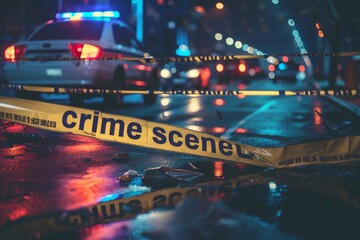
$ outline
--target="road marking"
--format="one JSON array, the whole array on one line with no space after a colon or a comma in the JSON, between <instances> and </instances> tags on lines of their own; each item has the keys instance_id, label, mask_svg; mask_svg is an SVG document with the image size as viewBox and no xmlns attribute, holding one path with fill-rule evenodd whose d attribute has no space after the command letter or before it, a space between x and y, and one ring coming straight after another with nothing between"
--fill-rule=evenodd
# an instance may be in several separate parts
<instances>
[{"instance_id":1,"label":"road marking","mask_svg":"<svg viewBox=\"0 0 360 240\"><path fill-rule=\"evenodd\" d=\"M278 99L273 99L273 100L264 105L258 109L254 112L248 115L244 118L239 121L234 125L226 130L226 132L219 138L227 139L227 140L231 138L231 134L237 129L243 125L248 121L255 116L264 112L278 101Z\"/></svg>"}]
</instances>

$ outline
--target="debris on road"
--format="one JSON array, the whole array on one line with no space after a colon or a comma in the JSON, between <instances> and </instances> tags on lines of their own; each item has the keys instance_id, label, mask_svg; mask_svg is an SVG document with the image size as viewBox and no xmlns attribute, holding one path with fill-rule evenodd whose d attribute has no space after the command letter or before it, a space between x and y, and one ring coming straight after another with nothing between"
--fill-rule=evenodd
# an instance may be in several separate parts
<instances>
[{"instance_id":1,"label":"debris on road","mask_svg":"<svg viewBox=\"0 0 360 240\"><path fill-rule=\"evenodd\" d=\"M136 177L140 176L137 171L130 169L121 176L118 178L121 183L128 183L132 181L134 177Z\"/></svg>"},{"instance_id":2,"label":"debris on road","mask_svg":"<svg viewBox=\"0 0 360 240\"><path fill-rule=\"evenodd\" d=\"M195 180L203 176L204 176L204 174L200 172L192 171L183 169L179 169L161 166L161 167L152 168L146 169L144 175L143 180L143 184L147 186L155 187L166 186L175 186L179 184L180 183L191 183Z\"/></svg>"},{"instance_id":3,"label":"debris on road","mask_svg":"<svg viewBox=\"0 0 360 240\"><path fill-rule=\"evenodd\" d=\"M127 153L117 153L111 158L115 161L120 162L125 162L129 161L129 154Z\"/></svg>"}]
</instances>

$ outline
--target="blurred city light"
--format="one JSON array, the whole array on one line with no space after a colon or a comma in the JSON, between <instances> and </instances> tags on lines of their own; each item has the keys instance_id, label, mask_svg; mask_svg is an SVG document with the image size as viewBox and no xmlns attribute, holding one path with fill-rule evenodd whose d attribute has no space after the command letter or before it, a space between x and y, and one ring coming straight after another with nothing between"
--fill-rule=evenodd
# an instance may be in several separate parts
<instances>
[{"instance_id":1,"label":"blurred city light","mask_svg":"<svg viewBox=\"0 0 360 240\"><path fill-rule=\"evenodd\" d=\"M270 79L274 79L275 77L275 73L274 72L270 72L268 75Z\"/></svg>"},{"instance_id":2,"label":"blurred city light","mask_svg":"<svg viewBox=\"0 0 360 240\"><path fill-rule=\"evenodd\" d=\"M289 19L288 22L289 27L290 26L294 26L295 24L294 20L293 19Z\"/></svg>"},{"instance_id":3,"label":"blurred city light","mask_svg":"<svg viewBox=\"0 0 360 240\"><path fill-rule=\"evenodd\" d=\"M226 40L226 44L229 45L233 45L234 43L234 39L230 37L229 36Z\"/></svg>"},{"instance_id":4,"label":"blurred city light","mask_svg":"<svg viewBox=\"0 0 360 240\"><path fill-rule=\"evenodd\" d=\"M276 183L275 183L271 181L271 182L268 183L269 187L269 190L272 192L276 191L277 186Z\"/></svg>"},{"instance_id":5,"label":"blurred city light","mask_svg":"<svg viewBox=\"0 0 360 240\"><path fill-rule=\"evenodd\" d=\"M220 10L224 8L224 4L222 2L218 2L217 4L216 2L216 8Z\"/></svg>"},{"instance_id":6,"label":"blurred city light","mask_svg":"<svg viewBox=\"0 0 360 240\"><path fill-rule=\"evenodd\" d=\"M242 63L240 64L239 64L238 68L240 72L245 72L246 70L246 65Z\"/></svg>"},{"instance_id":7,"label":"blurred city light","mask_svg":"<svg viewBox=\"0 0 360 240\"><path fill-rule=\"evenodd\" d=\"M271 63L268 67L268 70L271 72L275 71L275 66L272 64Z\"/></svg>"},{"instance_id":8,"label":"blurred city light","mask_svg":"<svg viewBox=\"0 0 360 240\"><path fill-rule=\"evenodd\" d=\"M183 44L180 44L178 48L177 50L176 48L176 55L181 56L190 56L191 54L191 52L187 45Z\"/></svg>"},{"instance_id":9,"label":"blurred city light","mask_svg":"<svg viewBox=\"0 0 360 240\"><path fill-rule=\"evenodd\" d=\"M325 37L324 36L324 34L322 30L318 30L318 36L321 38Z\"/></svg>"},{"instance_id":10,"label":"blurred city light","mask_svg":"<svg viewBox=\"0 0 360 240\"><path fill-rule=\"evenodd\" d=\"M223 106L225 104L225 100L221 99L222 98L217 98L214 102L215 105L218 106Z\"/></svg>"},{"instance_id":11,"label":"blurred city light","mask_svg":"<svg viewBox=\"0 0 360 240\"><path fill-rule=\"evenodd\" d=\"M175 29L176 25L174 21L169 21L168 24L168 28L171 29Z\"/></svg>"},{"instance_id":12,"label":"blurred city light","mask_svg":"<svg viewBox=\"0 0 360 240\"><path fill-rule=\"evenodd\" d=\"M242 43L241 41L236 41L235 43L235 47L239 49L241 49L243 44Z\"/></svg>"},{"instance_id":13,"label":"blurred city light","mask_svg":"<svg viewBox=\"0 0 360 240\"><path fill-rule=\"evenodd\" d=\"M279 0L272 0L272 3L276 5L277 4L279 3Z\"/></svg>"},{"instance_id":14,"label":"blurred city light","mask_svg":"<svg viewBox=\"0 0 360 240\"><path fill-rule=\"evenodd\" d=\"M216 65L216 70L219 72L223 72L224 71L224 67L222 63L221 65L220 63Z\"/></svg>"},{"instance_id":15,"label":"blurred city light","mask_svg":"<svg viewBox=\"0 0 360 240\"><path fill-rule=\"evenodd\" d=\"M244 51L248 51L249 45L247 44L243 44L242 48Z\"/></svg>"},{"instance_id":16,"label":"blurred city light","mask_svg":"<svg viewBox=\"0 0 360 240\"><path fill-rule=\"evenodd\" d=\"M216 33L215 35L215 39L218 41L221 41L223 37L221 33Z\"/></svg>"},{"instance_id":17,"label":"blurred city light","mask_svg":"<svg viewBox=\"0 0 360 240\"><path fill-rule=\"evenodd\" d=\"M194 10L198 13L203 14L205 13L205 11L203 7L201 6L195 6Z\"/></svg>"}]
</instances>

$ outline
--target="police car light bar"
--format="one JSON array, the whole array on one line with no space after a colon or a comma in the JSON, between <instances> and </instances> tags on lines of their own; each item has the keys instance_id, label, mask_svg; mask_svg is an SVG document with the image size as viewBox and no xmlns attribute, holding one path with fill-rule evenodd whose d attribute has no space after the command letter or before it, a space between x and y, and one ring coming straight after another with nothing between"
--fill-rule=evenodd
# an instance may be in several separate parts
<instances>
[{"instance_id":1,"label":"police car light bar","mask_svg":"<svg viewBox=\"0 0 360 240\"><path fill-rule=\"evenodd\" d=\"M57 13L56 16L57 19L76 19L95 18L118 18L120 17L120 13L117 11L95 11L93 12L71 12Z\"/></svg>"}]
</instances>

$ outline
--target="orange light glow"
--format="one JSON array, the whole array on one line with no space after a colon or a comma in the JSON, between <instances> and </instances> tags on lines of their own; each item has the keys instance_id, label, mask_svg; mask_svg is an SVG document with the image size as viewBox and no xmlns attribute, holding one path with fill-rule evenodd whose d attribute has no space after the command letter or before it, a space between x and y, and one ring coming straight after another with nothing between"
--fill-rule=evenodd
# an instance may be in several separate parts
<instances>
[{"instance_id":1,"label":"orange light glow","mask_svg":"<svg viewBox=\"0 0 360 240\"><path fill-rule=\"evenodd\" d=\"M243 134L243 133L247 133L249 131L247 129L241 128L237 128L236 131L236 133Z\"/></svg>"},{"instance_id":2,"label":"orange light glow","mask_svg":"<svg viewBox=\"0 0 360 240\"><path fill-rule=\"evenodd\" d=\"M221 65L220 63L216 65L216 70L219 72L223 72L224 71L224 67L222 63Z\"/></svg>"},{"instance_id":3,"label":"orange light glow","mask_svg":"<svg viewBox=\"0 0 360 240\"><path fill-rule=\"evenodd\" d=\"M209 68L207 66L206 68L200 69L201 86L204 88L209 86L209 81L211 76L211 72Z\"/></svg>"},{"instance_id":4,"label":"orange light glow","mask_svg":"<svg viewBox=\"0 0 360 240\"><path fill-rule=\"evenodd\" d=\"M212 130L213 133L224 133L225 132L225 128L223 127L213 127Z\"/></svg>"},{"instance_id":5,"label":"orange light glow","mask_svg":"<svg viewBox=\"0 0 360 240\"><path fill-rule=\"evenodd\" d=\"M70 21L78 21L82 20L82 17L80 16L74 16L70 18Z\"/></svg>"},{"instance_id":6,"label":"orange light glow","mask_svg":"<svg viewBox=\"0 0 360 240\"><path fill-rule=\"evenodd\" d=\"M300 65L299 67L299 71L302 72L306 71L305 70L305 66L304 65Z\"/></svg>"},{"instance_id":7,"label":"orange light glow","mask_svg":"<svg viewBox=\"0 0 360 240\"><path fill-rule=\"evenodd\" d=\"M238 94L237 97L240 99L242 99L246 98L246 95L242 94Z\"/></svg>"},{"instance_id":8,"label":"orange light glow","mask_svg":"<svg viewBox=\"0 0 360 240\"><path fill-rule=\"evenodd\" d=\"M216 3L216 8L220 10L222 10L224 8L224 4L220 2Z\"/></svg>"},{"instance_id":9,"label":"orange light glow","mask_svg":"<svg viewBox=\"0 0 360 240\"><path fill-rule=\"evenodd\" d=\"M214 102L215 105L219 106L223 106L225 104L225 100L221 99L222 98L217 98Z\"/></svg>"},{"instance_id":10,"label":"orange light glow","mask_svg":"<svg viewBox=\"0 0 360 240\"><path fill-rule=\"evenodd\" d=\"M283 56L282 59L283 62L286 63L290 60L289 59L287 56Z\"/></svg>"},{"instance_id":11,"label":"orange light glow","mask_svg":"<svg viewBox=\"0 0 360 240\"><path fill-rule=\"evenodd\" d=\"M7 61L14 62L18 59L20 59L23 55L25 53L26 47L25 45L20 45L14 46L14 45L6 48L4 52L4 56Z\"/></svg>"},{"instance_id":12,"label":"orange light glow","mask_svg":"<svg viewBox=\"0 0 360 240\"><path fill-rule=\"evenodd\" d=\"M215 161L214 164L214 176L217 177L223 177L223 162L219 161Z\"/></svg>"},{"instance_id":13,"label":"orange light glow","mask_svg":"<svg viewBox=\"0 0 360 240\"><path fill-rule=\"evenodd\" d=\"M239 64L238 68L240 72L245 72L246 70L246 65L242 63L240 64Z\"/></svg>"},{"instance_id":14,"label":"orange light glow","mask_svg":"<svg viewBox=\"0 0 360 240\"><path fill-rule=\"evenodd\" d=\"M146 84L144 81L137 80L139 81L135 81L134 84L137 86L143 87L147 85Z\"/></svg>"},{"instance_id":15,"label":"orange light glow","mask_svg":"<svg viewBox=\"0 0 360 240\"><path fill-rule=\"evenodd\" d=\"M321 125L321 114L320 116L321 112L321 108L319 107L315 107L314 110L314 124L317 125Z\"/></svg>"},{"instance_id":16,"label":"orange light glow","mask_svg":"<svg viewBox=\"0 0 360 240\"><path fill-rule=\"evenodd\" d=\"M321 38L325 37L324 36L324 34L322 30L318 30L318 36Z\"/></svg>"},{"instance_id":17,"label":"orange light glow","mask_svg":"<svg viewBox=\"0 0 360 240\"><path fill-rule=\"evenodd\" d=\"M316 28L316 29L320 30L321 28L320 24L318 23L315 24Z\"/></svg>"},{"instance_id":18,"label":"orange light glow","mask_svg":"<svg viewBox=\"0 0 360 240\"><path fill-rule=\"evenodd\" d=\"M82 49L80 58L85 59L96 59L100 57L102 53L101 47L100 49L99 47L92 45L88 44L84 44Z\"/></svg>"},{"instance_id":19,"label":"orange light glow","mask_svg":"<svg viewBox=\"0 0 360 240\"><path fill-rule=\"evenodd\" d=\"M196 12L203 14L205 13L205 11L203 7L201 6L195 6L195 8L194 8Z\"/></svg>"}]
</instances>

